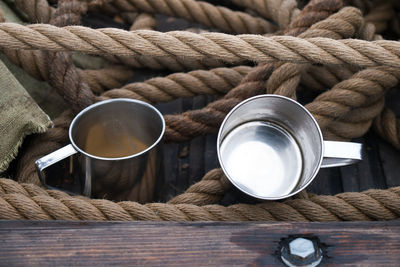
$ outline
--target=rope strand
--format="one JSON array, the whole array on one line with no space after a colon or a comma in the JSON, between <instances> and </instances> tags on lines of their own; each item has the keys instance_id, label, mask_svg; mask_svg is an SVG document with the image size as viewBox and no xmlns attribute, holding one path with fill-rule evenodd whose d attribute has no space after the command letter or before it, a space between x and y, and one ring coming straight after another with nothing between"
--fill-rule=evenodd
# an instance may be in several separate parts
<instances>
[{"instance_id":1,"label":"rope strand","mask_svg":"<svg viewBox=\"0 0 400 267\"><path fill-rule=\"evenodd\" d=\"M233 11L227 8L219 6L215 6L206 2L190 0L182 0L178 1L170 0L116 0L113 4L121 11L139 11L153 14L157 13L169 16L182 18L191 21L200 23L211 28L216 28L226 32L235 33L239 34L244 33L261 34L274 32L275 28L273 24L263 19L252 16L246 13Z\"/></svg>"},{"instance_id":2,"label":"rope strand","mask_svg":"<svg viewBox=\"0 0 400 267\"><path fill-rule=\"evenodd\" d=\"M204 33L198 34L187 32L172 32L164 33L142 30L130 32L116 29L92 29L80 26L69 26L61 28L45 24L34 24L26 26L12 23L0 23L0 48L21 49L38 49L54 51L76 51L95 54L106 54L125 56L182 57L203 60L209 57L231 63L238 63L249 60L259 62L274 62L278 60L295 63L340 64L351 64L363 67L371 67L379 65L394 67L400 67L400 44L394 41L380 40L371 42L357 39L334 40L327 38L309 38L305 39L287 36L275 36L267 37L255 35L239 35L235 36L219 33Z\"/></svg>"},{"instance_id":3,"label":"rope strand","mask_svg":"<svg viewBox=\"0 0 400 267\"><path fill-rule=\"evenodd\" d=\"M152 103L166 102L178 98L191 97L203 94L224 94L226 93L239 84L242 79L252 68L247 66L240 66L232 68L220 68L212 69L208 71L204 70L197 70L186 73L176 73L163 77L152 78L143 82L130 83L119 89L114 89L104 93L104 97L116 98L123 97L133 98Z\"/></svg>"},{"instance_id":4,"label":"rope strand","mask_svg":"<svg viewBox=\"0 0 400 267\"><path fill-rule=\"evenodd\" d=\"M160 203L142 204L127 201L116 203L108 200L73 197L65 195L54 195L48 190L36 189L34 196L30 195L33 185L15 185L16 182L9 179L0 179L0 219L59 220L125 220L130 221L134 220L195 221L309 221L372 220L388 220L400 218L400 187L395 187L388 190L369 190L359 193L344 193L333 196L312 196L308 199L297 199L287 200L281 203L277 202L267 202L255 205L239 204L226 207L217 205L198 206L190 204L168 204Z\"/></svg>"}]
</instances>

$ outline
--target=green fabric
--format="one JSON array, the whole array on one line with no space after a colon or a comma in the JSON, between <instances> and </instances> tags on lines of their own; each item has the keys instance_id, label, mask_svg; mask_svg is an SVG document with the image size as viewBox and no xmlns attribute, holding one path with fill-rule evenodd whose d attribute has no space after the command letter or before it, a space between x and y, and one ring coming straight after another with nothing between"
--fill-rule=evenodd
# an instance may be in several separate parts
<instances>
[{"instance_id":1,"label":"green fabric","mask_svg":"<svg viewBox=\"0 0 400 267\"><path fill-rule=\"evenodd\" d=\"M39 81L32 77L21 68L13 64L4 54L0 52L0 60L6 65L9 70L38 104L43 110L45 112L53 119L57 117L65 110L68 108L68 107L63 98L54 90L49 86L47 82ZM0 8L7 22L11 22L23 24L22 20L14 13L4 1L0 0Z\"/></svg>"},{"instance_id":2,"label":"green fabric","mask_svg":"<svg viewBox=\"0 0 400 267\"><path fill-rule=\"evenodd\" d=\"M42 133L46 131L48 127L52 125L50 118L42 110L30 96L23 87L5 65L0 60L0 172L4 171L17 154L19 146L20 147L25 136L34 133Z\"/></svg>"},{"instance_id":3,"label":"green fabric","mask_svg":"<svg viewBox=\"0 0 400 267\"><path fill-rule=\"evenodd\" d=\"M2 9L4 17L7 22L21 23L22 22L18 17L8 6L4 1L0 1L0 9Z\"/></svg>"},{"instance_id":4,"label":"green fabric","mask_svg":"<svg viewBox=\"0 0 400 267\"><path fill-rule=\"evenodd\" d=\"M104 68L111 65L109 62L102 58L97 56L94 56L77 52L73 53L72 54L72 59L75 66L82 69L99 69Z\"/></svg>"},{"instance_id":5,"label":"green fabric","mask_svg":"<svg viewBox=\"0 0 400 267\"><path fill-rule=\"evenodd\" d=\"M0 60L6 65L9 70L30 95L50 118L54 119L59 116L62 112L68 108L68 106L65 101L56 91L51 88L47 82L37 80L31 76L21 68L13 64L4 54L0 52Z\"/></svg>"}]
</instances>

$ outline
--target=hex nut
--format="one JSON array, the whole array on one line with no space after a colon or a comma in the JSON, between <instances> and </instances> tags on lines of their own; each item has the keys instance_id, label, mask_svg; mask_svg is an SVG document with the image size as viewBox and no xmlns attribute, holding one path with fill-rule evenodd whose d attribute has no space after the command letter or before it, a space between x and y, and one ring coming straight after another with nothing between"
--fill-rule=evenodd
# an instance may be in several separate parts
<instances>
[{"instance_id":1,"label":"hex nut","mask_svg":"<svg viewBox=\"0 0 400 267\"><path fill-rule=\"evenodd\" d=\"M304 238L297 238L295 239L289 243L289 246L290 254L298 256L302 258L307 258L307 257L312 255L315 251L314 245L312 241Z\"/></svg>"},{"instance_id":2,"label":"hex nut","mask_svg":"<svg viewBox=\"0 0 400 267\"><path fill-rule=\"evenodd\" d=\"M289 238L283 242L281 250L281 258L284 263L288 266L292 267L293 266L308 266L313 267L318 265L322 260L323 255L321 248L319 248L317 242L314 240L307 239L307 238L298 237L296 238Z\"/></svg>"}]
</instances>

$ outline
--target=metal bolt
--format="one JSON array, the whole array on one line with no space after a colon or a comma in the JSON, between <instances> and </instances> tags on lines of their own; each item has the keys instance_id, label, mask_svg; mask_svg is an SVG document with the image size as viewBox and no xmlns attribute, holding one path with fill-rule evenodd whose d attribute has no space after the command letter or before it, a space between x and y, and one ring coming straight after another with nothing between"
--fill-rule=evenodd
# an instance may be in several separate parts
<instances>
[{"instance_id":1,"label":"metal bolt","mask_svg":"<svg viewBox=\"0 0 400 267\"><path fill-rule=\"evenodd\" d=\"M288 266L292 267L293 266L303 266L312 267L316 266L321 262L322 258L322 250L318 246L317 241L308 239L299 237L300 238L290 239L284 241L281 249L281 258L284 263Z\"/></svg>"},{"instance_id":2,"label":"metal bolt","mask_svg":"<svg viewBox=\"0 0 400 267\"><path fill-rule=\"evenodd\" d=\"M291 255L295 255L300 257L304 259L312 255L315 251L315 249L312 241L307 239L301 238L297 238L289 243L289 248Z\"/></svg>"}]
</instances>

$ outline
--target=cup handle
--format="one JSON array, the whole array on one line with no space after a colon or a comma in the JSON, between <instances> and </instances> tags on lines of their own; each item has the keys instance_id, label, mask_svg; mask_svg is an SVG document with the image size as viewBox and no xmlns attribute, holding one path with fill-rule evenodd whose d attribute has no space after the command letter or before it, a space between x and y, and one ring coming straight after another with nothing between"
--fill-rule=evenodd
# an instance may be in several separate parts
<instances>
[{"instance_id":1,"label":"cup handle","mask_svg":"<svg viewBox=\"0 0 400 267\"><path fill-rule=\"evenodd\" d=\"M322 163L321 168L336 167L348 165L353 164L361 160L362 160L362 144L358 143L351 142L329 141L324 141L324 157Z\"/></svg>"},{"instance_id":2,"label":"cup handle","mask_svg":"<svg viewBox=\"0 0 400 267\"><path fill-rule=\"evenodd\" d=\"M68 145L63 147L39 159L35 162L36 169L39 177L43 185L46 185L46 180L44 175L43 174L44 169L68 157L78 152L77 151L71 144Z\"/></svg>"}]
</instances>

